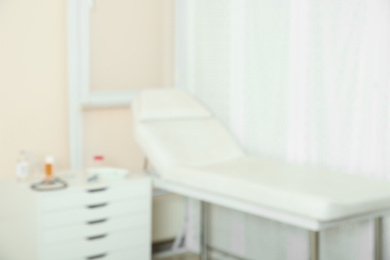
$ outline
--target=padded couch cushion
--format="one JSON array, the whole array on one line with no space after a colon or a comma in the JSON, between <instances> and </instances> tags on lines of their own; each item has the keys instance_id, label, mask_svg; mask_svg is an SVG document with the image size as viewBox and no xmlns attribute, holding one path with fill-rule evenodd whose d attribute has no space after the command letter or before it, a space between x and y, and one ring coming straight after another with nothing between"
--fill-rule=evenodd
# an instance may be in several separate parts
<instances>
[{"instance_id":1,"label":"padded couch cushion","mask_svg":"<svg viewBox=\"0 0 390 260\"><path fill-rule=\"evenodd\" d=\"M323 221L329 221L382 209L390 208L390 182L367 177L336 172L275 161L248 157L244 157L210 165L197 167L181 166L173 168L163 178L187 186L245 201L315 219Z\"/></svg>"},{"instance_id":2,"label":"padded couch cushion","mask_svg":"<svg viewBox=\"0 0 390 260\"><path fill-rule=\"evenodd\" d=\"M136 125L135 130L136 140L161 175L164 175L171 167L179 165L197 166L210 164L244 156L244 154L237 143L223 126L217 121L213 119L193 119L187 120L152 122L143 122Z\"/></svg>"},{"instance_id":3,"label":"padded couch cushion","mask_svg":"<svg viewBox=\"0 0 390 260\"><path fill-rule=\"evenodd\" d=\"M166 90L159 92L144 92L135 102L134 115L136 119L134 124L137 141L160 175L162 179L174 182L186 186L288 212L324 221L334 220L351 216L390 208L390 182L371 178L328 171L322 169L247 157L227 130L192 98L178 91Z\"/></svg>"}]
</instances>

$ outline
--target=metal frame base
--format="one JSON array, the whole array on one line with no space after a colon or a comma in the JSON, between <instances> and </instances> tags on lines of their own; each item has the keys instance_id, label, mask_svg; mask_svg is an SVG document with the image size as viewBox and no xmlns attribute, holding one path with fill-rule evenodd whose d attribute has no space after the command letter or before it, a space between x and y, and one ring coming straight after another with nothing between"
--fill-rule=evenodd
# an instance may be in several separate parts
<instances>
[{"instance_id":1,"label":"metal frame base","mask_svg":"<svg viewBox=\"0 0 390 260\"><path fill-rule=\"evenodd\" d=\"M208 217L209 213L209 206L207 202L201 201L201 234L200 238L201 252L201 260L208 260L208 227L209 221Z\"/></svg>"},{"instance_id":2,"label":"metal frame base","mask_svg":"<svg viewBox=\"0 0 390 260\"><path fill-rule=\"evenodd\" d=\"M207 202L201 201L201 234L200 238L201 252L201 260L209 260L208 232L209 230L209 205ZM375 247L373 259L376 260L383 260L382 249L382 231L383 227L382 218L376 218L374 221L374 243ZM309 231L309 260L320 260L320 231Z\"/></svg>"},{"instance_id":3,"label":"metal frame base","mask_svg":"<svg viewBox=\"0 0 390 260\"><path fill-rule=\"evenodd\" d=\"M383 245L383 222L382 218L376 218L374 221L374 242L375 247L374 254L375 254L374 259L376 260L380 260L384 259L382 253L383 253L382 249Z\"/></svg>"},{"instance_id":4,"label":"metal frame base","mask_svg":"<svg viewBox=\"0 0 390 260\"><path fill-rule=\"evenodd\" d=\"M309 241L310 245L309 246L309 259L312 260L319 260L320 256L319 257L320 249L320 232L318 231L309 231L309 237L310 235Z\"/></svg>"},{"instance_id":5,"label":"metal frame base","mask_svg":"<svg viewBox=\"0 0 390 260\"><path fill-rule=\"evenodd\" d=\"M390 209L383 210L343 219L327 222L321 222L317 220L303 218L283 212L262 207L261 205L255 205L212 193L203 191L198 189L186 186L157 178L153 178L153 183L155 187L182 195L188 197L201 201L201 235L200 239L201 251L201 260L209 260L208 255L208 217L209 205L213 204L261 217L298 227L308 230L310 238L310 255L308 258L311 260L320 260L320 231L341 225L344 223L367 220L375 220L375 227L374 232L375 244L373 260L384 260L382 251L383 245L383 241L382 228L383 230L382 217L390 216Z\"/></svg>"}]
</instances>

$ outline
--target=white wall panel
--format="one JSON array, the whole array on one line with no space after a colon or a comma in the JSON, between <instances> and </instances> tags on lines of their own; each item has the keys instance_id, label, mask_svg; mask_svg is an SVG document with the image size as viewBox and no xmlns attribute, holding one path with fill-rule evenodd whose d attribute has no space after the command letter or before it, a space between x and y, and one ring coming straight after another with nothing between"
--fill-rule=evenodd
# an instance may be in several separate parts
<instances>
[{"instance_id":1,"label":"white wall panel","mask_svg":"<svg viewBox=\"0 0 390 260\"><path fill-rule=\"evenodd\" d=\"M245 68L246 83L245 87L246 127L247 136L246 149L251 153L268 157L285 158L286 151L287 135L286 131L288 124L287 118L288 84L287 71L288 73L289 15L289 2L284 0L268 1L270 0L248 0L247 5L247 22Z\"/></svg>"},{"instance_id":2,"label":"white wall panel","mask_svg":"<svg viewBox=\"0 0 390 260\"><path fill-rule=\"evenodd\" d=\"M320 252L320 259L329 260L341 260L350 259L363 260L374 259L374 232L373 221L366 221L362 222L351 223L338 227L327 230L320 235L320 248L324 248Z\"/></svg>"},{"instance_id":3,"label":"white wall panel","mask_svg":"<svg viewBox=\"0 0 390 260\"><path fill-rule=\"evenodd\" d=\"M230 80L231 68L230 64L231 60L230 52L231 44L231 15L230 0L196 0L193 4L193 15L195 20L193 26L193 52L188 54L192 56L193 66L193 89L196 95L211 108L218 118L220 118L225 124L229 123L231 107L230 106Z\"/></svg>"},{"instance_id":4,"label":"white wall panel","mask_svg":"<svg viewBox=\"0 0 390 260\"><path fill-rule=\"evenodd\" d=\"M282 260L290 259L293 260L306 259L308 252L308 233L304 230L270 220L216 206L212 210L210 217L211 230L210 235L210 245L218 251L223 251L242 258L255 260L259 259ZM230 259L220 254L217 259Z\"/></svg>"},{"instance_id":5,"label":"white wall panel","mask_svg":"<svg viewBox=\"0 0 390 260\"><path fill-rule=\"evenodd\" d=\"M188 31L186 59L191 77L185 86L210 107L215 114L239 139L250 154L276 158L378 177L389 177L390 140L389 136L390 108L390 11L388 2L382 0L366 1L297 0L292 2L285 0L188 0L192 3L188 9L191 27ZM261 259L270 260L289 259L293 260L308 259L308 232L282 224L214 206L211 212L212 229L209 240L213 247L247 259ZM373 260L373 221L364 221L321 232L321 260ZM384 245L390 239L385 227L384 232ZM231 259L220 254L216 259ZM384 220L384 226L389 227L388 221ZM386 248L385 257L390 254Z\"/></svg>"}]
</instances>

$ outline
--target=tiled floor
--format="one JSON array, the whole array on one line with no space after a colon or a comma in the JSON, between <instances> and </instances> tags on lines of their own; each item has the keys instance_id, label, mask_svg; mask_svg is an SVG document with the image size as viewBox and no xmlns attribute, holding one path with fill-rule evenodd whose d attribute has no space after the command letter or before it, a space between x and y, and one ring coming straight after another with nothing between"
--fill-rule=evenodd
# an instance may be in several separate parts
<instances>
[{"instance_id":1,"label":"tiled floor","mask_svg":"<svg viewBox=\"0 0 390 260\"><path fill-rule=\"evenodd\" d=\"M159 258L154 258L154 260L198 260L200 259L199 256L191 253L186 253L182 254L169 257Z\"/></svg>"}]
</instances>

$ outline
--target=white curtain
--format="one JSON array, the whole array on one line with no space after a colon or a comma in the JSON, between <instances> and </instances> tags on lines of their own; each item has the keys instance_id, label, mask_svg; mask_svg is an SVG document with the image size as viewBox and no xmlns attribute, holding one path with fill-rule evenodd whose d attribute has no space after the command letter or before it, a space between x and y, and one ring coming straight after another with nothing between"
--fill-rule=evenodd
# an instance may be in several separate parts
<instances>
[{"instance_id":1,"label":"white curtain","mask_svg":"<svg viewBox=\"0 0 390 260\"><path fill-rule=\"evenodd\" d=\"M275 158L382 178L386 181L390 176L390 1L383 0L186 0L186 20L187 30L182 30L183 37L178 37L177 45L184 44L185 65L182 69L186 79L179 87L187 88L209 105L226 126L235 134L250 154ZM211 243L213 247L249 259L280 260L289 259L293 260L308 259L308 236L307 231L214 206L212 213ZM365 221L321 232L321 260L373 260L373 225L371 221ZM384 245L390 240L389 232L390 221L385 219ZM390 259L390 249L384 246L384 259Z\"/></svg>"}]
</instances>

